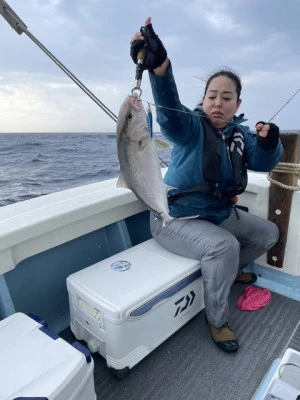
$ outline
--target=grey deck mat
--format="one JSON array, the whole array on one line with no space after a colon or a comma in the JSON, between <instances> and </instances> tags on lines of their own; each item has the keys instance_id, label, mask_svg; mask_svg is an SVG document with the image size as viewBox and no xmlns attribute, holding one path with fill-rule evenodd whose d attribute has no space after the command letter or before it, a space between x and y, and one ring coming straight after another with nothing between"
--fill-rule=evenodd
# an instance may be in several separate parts
<instances>
[{"instance_id":1,"label":"grey deck mat","mask_svg":"<svg viewBox=\"0 0 300 400\"><path fill-rule=\"evenodd\" d=\"M296 328L291 337L291 338L286 347L289 348L289 347L299 352L300 352L300 319L299 322Z\"/></svg>"},{"instance_id":2,"label":"grey deck mat","mask_svg":"<svg viewBox=\"0 0 300 400\"><path fill-rule=\"evenodd\" d=\"M265 308L252 312L242 312L235 305L239 297L244 291L245 285L233 285L230 299L232 314L232 322L240 344L239 352L232 354L223 353L215 346L210 337L207 326L204 320L204 310L189 322L132 369L127 377L121 381L116 380L106 365L106 361L98 354L94 355L95 367L95 383L98 400L246 400L251 399L264 376L274 359L281 356L288 344L300 351L300 302L272 293L272 300ZM65 331L61 335L67 339L71 332Z\"/></svg>"}]
</instances>

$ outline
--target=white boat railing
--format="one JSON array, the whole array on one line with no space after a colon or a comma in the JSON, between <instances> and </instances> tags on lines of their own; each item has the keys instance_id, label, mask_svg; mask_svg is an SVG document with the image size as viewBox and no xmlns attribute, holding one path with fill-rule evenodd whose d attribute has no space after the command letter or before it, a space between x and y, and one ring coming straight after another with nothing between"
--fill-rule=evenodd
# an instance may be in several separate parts
<instances>
[{"instance_id":1,"label":"white boat railing","mask_svg":"<svg viewBox=\"0 0 300 400\"><path fill-rule=\"evenodd\" d=\"M144 206L136 198L130 190L115 187L117 179L112 179L101 182L69 189L0 208L0 275L15 268L19 262L31 256L64 243L145 210ZM295 191L292 204L284 263L282 271L292 275L300 275L300 234L299 229L300 193ZM269 191L270 183L264 174L249 172L249 181L246 192L239 196L239 204L247 206L251 212L263 218L268 218ZM265 255L256 260L259 264L268 266Z\"/></svg>"},{"instance_id":2,"label":"white boat railing","mask_svg":"<svg viewBox=\"0 0 300 400\"><path fill-rule=\"evenodd\" d=\"M27 258L86 234L145 210L144 206L139 202L130 190L116 187L116 178L102 182L81 186L25 201L0 208L0 275L16 267L18 263Z\"/></svg>"}]
</instances>

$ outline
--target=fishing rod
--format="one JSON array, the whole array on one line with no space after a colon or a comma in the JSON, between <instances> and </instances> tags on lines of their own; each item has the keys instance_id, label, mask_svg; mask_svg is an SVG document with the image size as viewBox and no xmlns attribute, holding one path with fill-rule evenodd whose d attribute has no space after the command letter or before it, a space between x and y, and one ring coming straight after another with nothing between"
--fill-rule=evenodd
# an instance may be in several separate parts
<instances>
[{"instance_id":1,"label":"fishing rod","mask_svg":"<svg viewBox=\"0 0 300 400\"><path fill-rule=\"evenodd\" d=\"M117 116L103 103L66 67L46 48L29 32L25 23L21 19L8 4L5 0L0 0L0 13L3 17L16 32L20 35L24 33L48 56L54 61L56 65L64 71L73 81L76 84L105 112L117 123ZM140 87L142 76L143 68L142 66L144 55L139 58L138 63L136 71L136 85L131 92L139 91L139 97L142 93ZM271 118L268 123L272 121L290 102L300 91L300 87L288 100ZM156 107L163 108L167 108L162 106L151 103L152 102L141 100ZM188 113L187 111L173 109L174 111ZM223 120L229 123L233 121L231 121Z\"/></svg>"},{"instance_id":2,"label":"fishing rod","mask_svg":"<svg viewBox=\"0 0 300 400\"><path fill-rule=\"evenodd\" d=\"M73 74L70 70L63 65L60 61L29 32L26 25L13 10L7 3L5 0L0 0L0 13L13 29L20 35L24 33L60 68L64 72L70 77L72 81L86 93L100 108L116 122L117 122L117 116L103 103Z\"/></svg>"},{"instance_id":3,"label":"fishing rod","mask_svg":"<svg viewBox=\"0 0 300 400\"><path fill-rule=\"evenodd\" d=\"M40 42L29 32L25 23L21 19L8 4L5 0L0 0L0 13L13 29L20 35L24 33L60 68L70 77L74 83L84 91L107 115L111 117L114 122L117 122L117 116L102 102L73 74L70 70L66 67ZM136 70L136 85L132 91L132 92L139 92L139 97L143 91L140 88L143 70L142 65L144 56L144 52L140 52L139 64ZM167 166L167 163L159 156L160 161L162 166Z\"/></svg>"},{"instance_id":4,"label":"fishing rod","mask_svg":"<svg viewBox=\"0 0 300 400\"><path fill-rule=\"evenodd\" d=\"M287 104L288 106L288 102L289 104L291 100L300 92L300 87L287 101L272 117L268 122L268 123L272 121L275 117L275 115L276 117Z\"/></svg>"}]
</instances>

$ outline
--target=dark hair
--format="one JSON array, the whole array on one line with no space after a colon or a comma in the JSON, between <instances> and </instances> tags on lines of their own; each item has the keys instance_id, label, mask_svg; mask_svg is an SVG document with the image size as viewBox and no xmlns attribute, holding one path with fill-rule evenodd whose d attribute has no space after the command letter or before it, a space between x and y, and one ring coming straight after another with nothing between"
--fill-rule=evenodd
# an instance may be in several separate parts
<instances>
[{"instance_id":1,"label":"dark hair","mask_svg":"<svg viewBox=\"0 0 300 400\"><path fill-rule=\"evenodd\" d=\"M206 95L209 85L213 79L222 76L228 77L230 79L235 83L237 95L237 100L241 99L240 98L242 87L241 80L238 74L234 72L230 69L222 69L215 72L210 75L206 82L204 93L204 97Z\"/></svg>"}]
</instances>

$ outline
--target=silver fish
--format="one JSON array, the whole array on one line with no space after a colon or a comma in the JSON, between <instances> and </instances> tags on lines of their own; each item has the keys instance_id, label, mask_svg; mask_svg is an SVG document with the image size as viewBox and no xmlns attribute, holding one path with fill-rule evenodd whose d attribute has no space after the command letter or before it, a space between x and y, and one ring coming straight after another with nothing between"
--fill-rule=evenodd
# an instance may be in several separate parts
<instances>
[{"instance_id":1,"label":"silver fish","mask_svg":"<svg viewBox=\"0 0 300 400\"><path fill-rule=\"evenodd\" d=\"M117 183L117 187L123 187L131 189L136 196L146 207L160 217L165 225L174 220L169 214L167 198L167 189L163 180L157 151L156 142L149 130L146 112L141 101L137 98L129 95L123 103L120 109L117 122L117 145L118 159L121 173Z\"/></svg>"}]
</instances>

